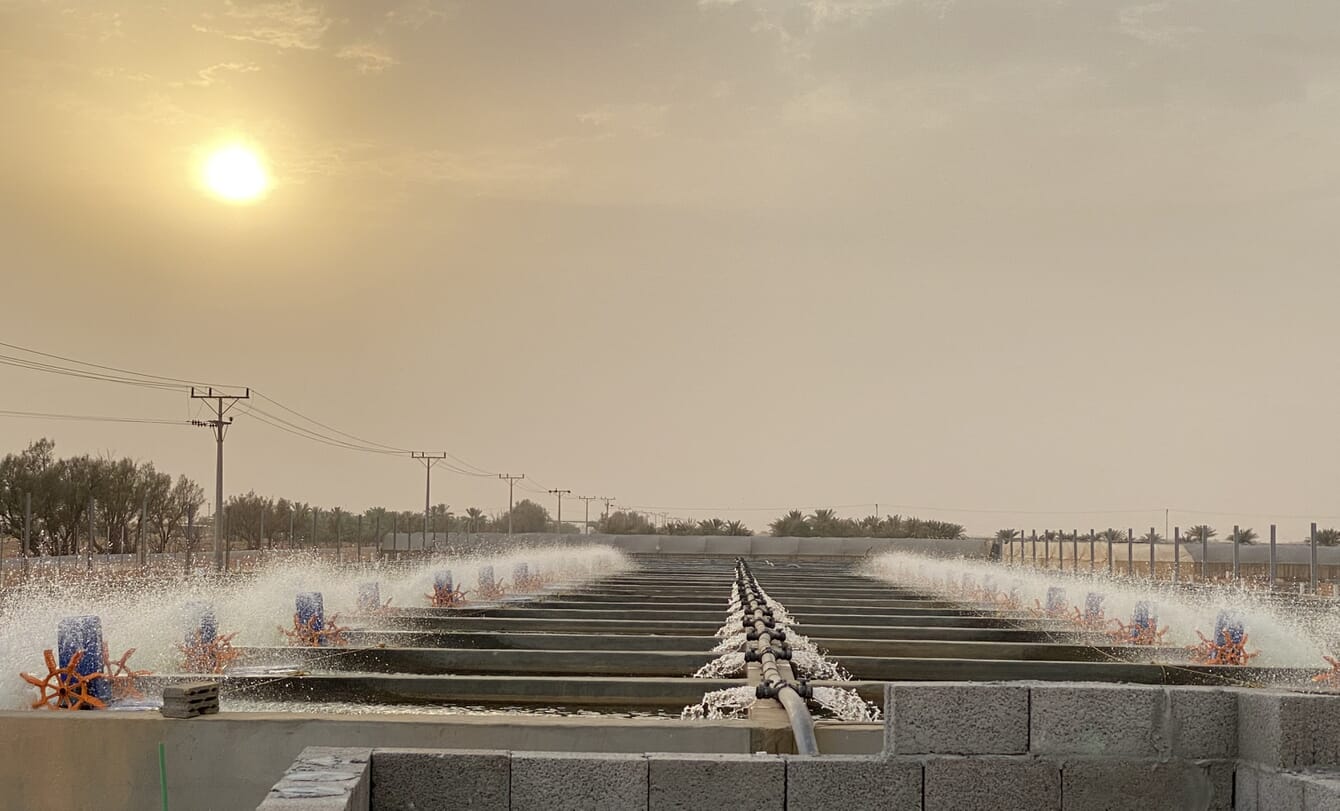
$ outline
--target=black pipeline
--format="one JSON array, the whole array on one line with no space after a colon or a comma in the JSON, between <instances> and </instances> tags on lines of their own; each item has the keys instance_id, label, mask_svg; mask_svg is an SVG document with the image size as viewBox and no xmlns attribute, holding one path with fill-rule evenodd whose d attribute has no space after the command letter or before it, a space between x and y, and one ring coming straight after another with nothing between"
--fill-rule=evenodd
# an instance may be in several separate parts
<instances>
[{"instance_id":1,"label":"black pipeline","mask_svg":"<svg viewBox=\"0 0 1340 811\"><path fill-rule=\"evenodd\" d=\"M813 696L811 686L803 680L794 681L784 677L777 662L790 662L791 652L784 628L778 627L770 604L744 559L736 559L736 572L739 600L742 610L742 625L746 632L746 638L754 647L745 651L745 661L761 663L762 678L756 689L756 697L760 699L776 699L782 704L791 723L798 753L805 755L819 755L813 720L806 702Z\"/></svg>"}]
</instances>

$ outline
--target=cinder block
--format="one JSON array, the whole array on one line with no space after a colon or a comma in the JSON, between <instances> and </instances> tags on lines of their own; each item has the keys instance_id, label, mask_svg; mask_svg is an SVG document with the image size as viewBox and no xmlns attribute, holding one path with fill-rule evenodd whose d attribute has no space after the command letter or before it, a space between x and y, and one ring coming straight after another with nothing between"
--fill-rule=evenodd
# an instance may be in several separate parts
<instances>
[{"instance_id":1,"label":"cinder block","mask_svg":"<svg viewBox=\"0 0 1340 811\"><path fill-rule=\"evenodd\" d=\"M1258 803L1258 772L1255 767L1240 763L1235 770L1234 805L1235 811L1259 811L1260 807Z\"/></svg>"},{"instance_id":2,"label":"cinder block","mask_svg":"<svg viewBox=\"0 0 1340 811\"><path fill-rule=\"evenodd\" d=\"M1340 775L1330 774L1310 774L1299 777L1304 789L1303 799L1305 808L1309 811L1340 811Z\"/></svg>"},{"instance_id":3,"label":"cinder block","mask_svg":"<svg viewBox=\"0 0 1340 811\"><path fill-rule=\"evenodd\" d=\"M791 756L786 759L786 808L792 811L844 811L869 808L912 809L921 806L923 769L921 762L904 758L888 759L878 756L823 756L819 757Z\"/></svg>"},{"instance_id":4,"label":"cinder block","mask_svg":"<svg viewBox=\"0 0 1340 811\"><path fill-rule=\"evenodd\" d=\"M1150 686L1056 684L1031 687L1031 728L1030 751L1036 754L1082 755L1136 758L1160 756L1167 753L1169 746L1164 729L1165 695L1162 687Z\"/></svg>"},{"instance_id":5,"label":"cinder block","mask_svg":"<svg viewBox=\"0 0 1340 811\"><path fill-rule=\"evenodd\" d=\"M1239 716L1238 729L1238 748L1240 757L1248 761L1279 769L1340 766L1340 695L1294 693L1262 690L1239 690L1238 695Z\"/></svg>"},{"instance_id":6,"label":"cinder block","mask_svg":"<svg viewBox=\"0 0 1340 811\"><path fill-rule=\"evenodd\" d=\"M372 807L382 811L455 811L463 806L488 811L508 811L510 802L510 758L508 752L467 750L377 749L372 754Z\"/></svg>"},{"instance_id":7,"label":"cinder block","mask_svg":"<svg viewBox=\"0 0 1340 811\"><path fill-rule=\"evenodd\" d=\"M1208 807L1208 811L1232 811L1235 807L1235 772L1237 765L1237 760L1218 760L1198 761L1205 766L1212 790L1212 800Z\"/></svg>"},{"instance_id":8,"label":"cinder block","mask_svg":"<svg viewBox=\"0 0 1340 811\"><path fill-rule=\"evenodd\" d=\"M691 754L657 754L648 754L649 776L649 806L650 810L720 808L732 811L783 811L785 803L785 763L781 757L770 755Z\"/></svg>"},{"instance_id":9,"label":"cinder block","mask_svg":"<svg viewBox=\"0 0 1340 811\"><path fill-rule=\"evenodd\" d=\"M553 753L549 752L513 752L511 758L511 777L510 802L512 811L616 811L646 809L648 801L648 761L642 754Z\"/></svg>"},{"instance_id":10,"label":"cinder block","mask_svg":"<svg viewBox=\"0 0 1340 811\"><path fill-rule=\"evenodd\" d=\"M1208 765L1185 761L1126 760L1103 758L1068 760L1062 765L1062 794L1066 811L1148 811L1155 808L1203 809L1232 807L1232 782L1224 779L1218 787L1211 778Z\"/></svg>"},{"instance_id":11,"label":"cinder block","mask_svg":"<svg viewBox=\"0 0 1340 811\"><path fill-rule=\"evenodd\" d=\"M1029 750L1029 688L1025 686L988 683L904 683L887 684L885 696L885 752L890 754L1021 754Z\"/></svg>"},{"instance_id":12,"label":"cinder block","mask_svg":"<svg viewBox=\"0 0 1340 811\"><path fill-rule=\"evenodd\" d=\"M976 757L934 756L925 760L923 800L924 811L967 811L1007 809L1028 809L1038 811L1061 808L1061 776L1059 764L1053 761L1021 756L980 756Z\"/></svg>"},{"instance_id":13,"label":"cinder block","mask_svg":"<svg viewBox=\"0 0 1340 811\"><path fill-rule=\"evenodd\" d=\"M1265 811L1304 811L1304 785L1298 775L1266 769L1256 769L1258 806Z\"/></svg>"},{"instance_id":14,"label":"cinder block","mask_svg":"<svg viewBox=\"0 0 1340 811\"><path fill-rule=\"evenodd\" d=\"M370 807L370 759L372 750L363 748L306 747L260 805L257 811L368 811Z\"/></svg>"},{"instance_id":15,"label":"cinder block","mask_svg":"<svg viewBox=\"0 0 1340 811\"><path fill-rule=\"evenodd\" d=\"M1166 689L1171 722L1168 732L1173 757L1191 759L1228 759L1237 757L1238 724L1237 691L1211 687L1171 687Z\"/></svg>"}]
</instances>

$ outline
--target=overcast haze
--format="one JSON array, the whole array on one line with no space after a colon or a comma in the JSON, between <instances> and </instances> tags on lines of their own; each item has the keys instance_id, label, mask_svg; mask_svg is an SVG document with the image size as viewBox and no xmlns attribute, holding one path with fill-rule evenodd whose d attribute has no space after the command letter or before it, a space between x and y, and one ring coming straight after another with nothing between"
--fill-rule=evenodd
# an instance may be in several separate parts
<instances>
[{"instance_id":1,"label":"overcast haze","mask_svg":"<svg viewBox=\"0 0 1340 811\"><path fill-rule=\"evenodd\" d=\"M1160 526L1164 507L1219 515L1172 514L1174 523L1264 524L1275 515L1293 540L1306 524L1285 516L1338 516L1336 260L1340 126L1340 6L1334 3L867 0L648 2L59 2L0 0L0 230L4 304L0 340L133 370L255 387L334 427L401 448L445 449L491 471L525 472L543 484L694 517L740 517L758 531L773 514L724 508L850 505L959 521L980 534L1002 526ZM330 505L416 507L423 473L412 461L328 448L241 418L228 439L228 492L252 490ZM0 420L0 449L47 434L62 453L113 451L194 476L212 495L213 445L203 428ZM0 367L0 409L187 418L185 397ZM211 147L240 138L263 154L275 186L261 203L228 206L201 190L198 165ZM434 502L505 508L501 481L438 475ZM929 510L932 506L1015 511L1155 510L1153 514L1026 516Z\"/></svg>"}]
</instances>

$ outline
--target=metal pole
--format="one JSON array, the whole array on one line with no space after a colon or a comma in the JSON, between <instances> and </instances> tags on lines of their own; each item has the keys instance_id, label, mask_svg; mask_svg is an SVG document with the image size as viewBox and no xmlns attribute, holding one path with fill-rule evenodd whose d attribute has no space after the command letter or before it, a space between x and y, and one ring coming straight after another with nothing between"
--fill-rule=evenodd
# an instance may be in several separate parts
<instances>
[{"instance_id":1,"label":"metal pole","mask_svg":"<svg viewBox=\"0 0 1340 811\"><path fill-rule=\"evenodd\" d=\"M31 541L31 492L25 492L25 507L23 561L23 570L26 576L28 566L28 557Z\"/></svg>"},{"instance_id":2,"label":"metal pole","mask_svg":"<svg viewBox=\"0 0 1340 811\"><path fill-rule=\"evenodd\" d=\"M1045 530L1043 535L1044 547L1044 568L1049 568L1050 564L1050 537Z\"/></svg>"},{"instance_id":3,"label":"metal pole","mask_svg":"<svg viewBox=\"0 0 1340 811\"><path fill-rule=\"evenodd\" d=\"M294 506L291 502L289 511L290 515L290 531L288 537L289 546L291 550L296 548L295 543L295 531L294 527L295 517L295 510Z\"/></svg>"},{"instance_id":4,"label":"metal pole","mask_svg":"<svg viewBox=\"0 0 1340 811\"><path fill-rule=\"evenodd\" d=\"M1107 537L1107 553L1108 573L1111 577L1114 573L1114 542L1113 537L1115 533L1113 528L1109 527Z\"/></svg>"},{"instance_id":5,"label":"metal pole","mask_svg":"<svg viewBox=\"0 0 1340 811\"><path fill-rule=\"evenodd\" d=\"M258 550L262 550L266 548L265 522L265 516L268 509L268 501L261 504L260 510L259 529Z\"/></svg>"},{"instance_id":6,"label":"metal pole","mask_svg":"<svg viewBox=\"0 0 1340 811\"><path fill-rule=\"evenodd\" d=\"M223 514L224 528L224 571L230 571L231 533L231 528L229 524L231 513L230 508L224 508Z\"/></svg>"},{"instance_id":7,"label":"metal pole","mask_svg":"<svg viewBox=\"0 0 1340 811\"><path fill-rule=\"evenodd\" d=\"M89 535L86 550L86 568L91 571L92 567L94 541L95 535L95 502L91 496L88 505L88 519Z\"/></svg>"},{"instance_id":8,"label":"metal pole","mask_svg":"<svg viewBox=\"0 0 1340 811\"><path fill-rule=\"evenodd\" d=\"M1031 530L1031 564L1036 568L1037 556L1037 535L1036 530Z\"/></svg>"},{"instance_id":9,"label":"metal pole","mask_svg":"<svg viewBox=\"0 0 1340 811\"><path fill-rule=\"evenodd\" d=\"M431 495L431 474L432 464L426 464L426 484L425 499L424 522L424 539L425 549L427 548L428 540L428 535L430 528L429 520Z\"/></svg>"},{"instance_id":10,"label":"metal pole","mask_svg":"<svg viewBox=\"0 0 1340 811\"><path fill-rule=\"evenodd\" d=\"M136 539L138 564L142 567L147 563L147 551L145 547L145 537L144 528L147 511L147 496L142 496L142 501L139 514L139 519L137 527L137 537Z\"/></svg>"},{"instance_id":11,"label":"metal pole","mask_svg":"<svg viewBox=\"0 0 1340 811\"><path fill-rule=\"evenodd\" d=\"M342 561L342 540L341 525L342 511L337 507L334 512L335 522L335 541L337 556L337 563Z\"/></svg>"},{"instance_id":12,"label":"metal pole","mask_svg":"<svg viewBox=\"0 0 1340 811\"><path fill-rule=\"evenodd\" d=\"M1269 589L1273 591L1275 587L1277 568L1277 528L1275 524L1270 524L1270 538L1268 572Z\"/></svg>"},{"instance_id":13,"label":"metal pole","mask_svg":"<svg viewBox=\"0 0 1340 811\"><path fill-rule=\"evenodd\" d=\"M514 495L514 481L508 478L509 490L508 528L507 532L509 539L513 534Z\"/></svg>"},{"instance_id":14,"label":"metal pole","mask_svg":"<svg viewBox=\"0 0 1340 811\"><path fill-rule=\"evenodd\" d=\"M1180 532L1180 527L1173 527L1174 547L1174 559L1172 577L1173 584L1180 583L1180 545L1181 541Z\"/></svg>"},{"instance_id":15,"label":"metal pole","mask_svg":"<svg viewBox=\"0 0 1340 811\"><path fill-rule=\"evenodd\" d=\"M1239 582L1240 574L1239 549L1240 547L1240 529L1238 525L1234 525L1233 543L1232 576L1235 583Z\"/></svg>"},{"instance_id":16,"label":"metal pole","mask_svg":"<svg viewBox=\"0 0 1340 811\"><path fill-rule=\"evenodd\" d=\"M1209 529L1201 529L1201 581L1202 583L1210 579L1210 534Z\"/></svg>"},{"instance_id":17,"label":"metal pole","mask_svg":"<svg viewBox=\"0 0 1340 811\"><path fill-rule=\"evenodd\" d=\"M1072 529L1072 571L1078 573L1079 552L1078 541L1078 529Z\"/></svg>"},{"instance_id":18,"label":"metal pole","mask_svg":"<svg viewBox=\"0 0 1340 811\"><path fill-rule=\"evenodd\" d=\"M315 553L317 550L317 522L319 509L314 507L312 509L312 527L310 543Z\"/></svg>"},{"instance_id":19,"label":"metal pole","mask_svg":"<svg viewBox=\"0 0 1340 811\"><path fill-rule=\"evenodd\" d=\"M1128 577L1133 577L1134 573L1133 562L1133 545L1134 541L1133 534L1133 528L1128 528L1128 537L1127 541L1128 553L1128 572L1127 570Z\"/></svg>"},{"instance_id":20,"label":"metal pole","mask_svg":"<svg viewBox=\"0 0 1340 811\"><path fill-rule=\"evenodd\" d=\"M384 557L383 543L380 528L383 511L379 510L376 517L374 535L376 542L374 549L374 554L370 556L371 558Z\"/></svg>"},{"instance_id":21,"label":"metal pole","mask_svg":"<svg viewBox=\"0 0 1340 811\"><path fill-rule=\"evenodd\" d=\"M1096 537L1094 529L1091 528L1089 534L1090 567L1090 572L1095 571L1096 561Z\"/></svg>"},{"instance_id":22,"label":"metal pole","mask_svg":"<svg viewBox=\"0 0 1340 811\"><path fill-rule=\"evenodd\" d=\"M1014 539L1012 534L1007 540L1008 550L1008 560L1011 565L1014 561Z\"/></svg>"},{"instance_id":23,"label":"metal pole","mask_svg":"<svg viewBox=\"0 0 1340 811\"><path fill-rule=\"evenodd\" d=\"M1315 595L1317 592L1318 581L1317 576L1317 523L1312 521L1310 533L1310 560L1309 569L1310 575L1309 580L1311 593Z\"/></svg>"},{"instance_id":24,"label":"metal pole","mask_svg":"<svg viewBox=\"0 0 1340 811\"><path fill-rule=\"evenodd\" d=\"M361 562L361 546L363 526L363 514L359 514L357 524L356 547L356 562Z\"/></svg>"},{"instance_id":25,"label":"metal pole","mask_svg":"<svg viewBox=\"0 0 1340 811\"><path fill-rule=\"evenodd\" d=\"M1150 531L1149 568L1149 576L1151 580L1155 580L1155 528L1151 526Z\"/></svg>"}]
</instances>

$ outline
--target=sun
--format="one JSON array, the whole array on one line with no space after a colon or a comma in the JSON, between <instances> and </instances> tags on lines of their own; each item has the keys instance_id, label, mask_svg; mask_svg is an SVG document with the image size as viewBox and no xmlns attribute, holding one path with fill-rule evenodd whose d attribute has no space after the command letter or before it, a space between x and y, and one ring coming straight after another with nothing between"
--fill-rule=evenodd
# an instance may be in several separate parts
<instances>
[{"instance_id":1,"label":"sun","mask_svg":"<svg viewBox=\"0 0 1340 811\"><path fill-rule=\"evenodd\" d=\"M203 165L202 175L205 186L214 194L227 201L237 203L254 202L264 196L270 184L265 168L260 158L253 150L237 145L231 145L216 150L209 154Z\"/></svg>"}]
</instances>

